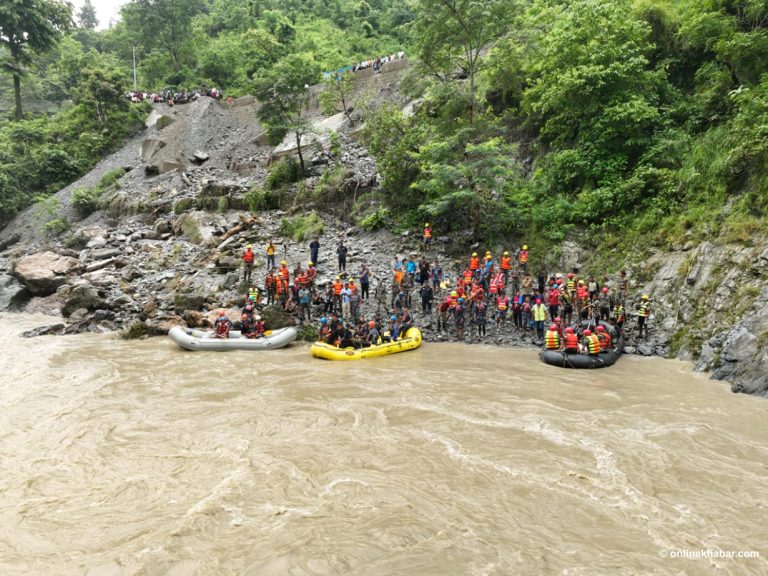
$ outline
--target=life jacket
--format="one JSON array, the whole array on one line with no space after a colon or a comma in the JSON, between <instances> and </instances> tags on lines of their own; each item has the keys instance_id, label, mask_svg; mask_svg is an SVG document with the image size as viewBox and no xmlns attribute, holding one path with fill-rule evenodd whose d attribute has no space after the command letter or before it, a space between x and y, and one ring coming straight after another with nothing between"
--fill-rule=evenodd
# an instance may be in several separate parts
<instances>
[{"instance_id":1,"label":"life jacket","mask_svg":"<svg viewBox=\"0 0 768 576\"><path fill-rule=\"evenodd\" d=\"M314 280L315 277L317 272L315 268L310 266L306 272L306 274L307 280L310 282Z\"/></svg>"},{"instance_id":2,"label":"life jacket","mask_svg":"<svg viewBox=\"0 0 768 576\"><path fill-rule=\"evenodd\" d=\"M470 283L472 280L473 275L473 271L470 269L465 269L464 273L463 274L463 278L465 283Z\"/></svg>"},{"instance_id":3,"label":"life jacket","mask_svg":"<svg viewBox=\"0 0 768 576\"><path fill-rule=\"evenodd\" d=\"M505 311L508 309L508 305L509 301L508 297L504 296L505 297L498 297L496 301L497 305L497 309L501 311Z\"/></svg>"},{"instance_id":4,"label":"life jacket","mask_svg":"<svg viewBox=\"0 0 768 576\"><path fill-rule=\"evenodd\" d=\"M438 311L441 312L445 312L449 309L451 304L451 300L447 298L443 300L442 300L438 306Z\"/></svg>"},{"instance_id":5,"label":"life jacket","mask_svg":"<svg viewBox=\"0 0 768 576\"><path fill-rule=\"evenodd\" d=\"M424 230L424 238L426 238L428 239L432 237L432 233L431 228L427 227Z\"/></svg>"},{"instance_id":6,"label":"life jacket","mask_svg":"<svg viewBox=\"0 0 768 576\"><path fill-rule=\"evenodd\" d=\"M217 319L216 324L216 335L226 334L229 330L230 324L229 320L225 317Z\"/></svg>"},{"instance_id":7,"label":"life jacket","mask_svg":"<svg viewBox=\"0 0 768 576\"><path fill-rule=\"evenodd\" d=\"M614 317L616 321L621 322L625 319L624 316L624 309L622 305L619 304L615 306L614 311Z\"/></svg>"},{"instance_id":8,"label":"life jacket","mask_svg":"<svg viewBox=\"0 0 768 576\"><path fill-rule=\"evenodd\" d=\"M401 269L396 269L394 272L394 278L396 285L400 285L402 281L403 273Z\"/></svg>"},{"instance_id":9,"label":"life jacket","mask_svg":"<svg viewBox=\"0 0 768 576\"><path fill-rule=\"evenodd\" d=\"M545 348L551 350L559 350L560 346L560 337L558 331L548 330L545 335Z\"/></svg>"},{"instance_id":10,"label":"life jacket","mask_svg":"<svg viewBox=\"0 0 768 576\"><path fill-rule=\"evenodd\" d=\"M499 285L498 278L495 276L491 278L490 285L490 294L497 294L499 290Z\"/></svg>"},{"instance_id":11,"label":"life jacket","mask_svg":"<svg viewBox=\"0 0 768 576\"><path fill-rule=\"evenodd\" d=\"M528 252L527 250L521 250L519 254L519 260L521 264L523 264L527 263L529 257Z\"/></svg>"},{"instance_id":12,"label":"life jacket","mask_svg":"<svg viewBox=\"0 0 768 576\"><path fill-rule=\"evenodd\" d=\"M574 333L569 333L565 335L565 348L572 350L578 350L578 336Z\"/></svg>"},{"instance_id":13,"label":"life jacket","mask_svg":"<svg viewBox=\"0 0 768 576\"><path fill-rule=\"evenodd\" d=\"M551 288L549 292L549 297L548 301L550 306L555 306L559 305L559 303L560 295L558 290Z\"/></svg>"},{"instance_id":14,"label":"life jacket","mask_svg":"<svg viewBox=\"0 0 768 576\"><path fill-rule=\"evenodd\" d=\"M287 291L287 281L286 283L284 279L277 279L276 283L277 293L281 294Z\"/></svg>"},{"instance_id":15,"label":"life jacket","mask_svg":"<svg viewBox=\"0 0 768 576\"><path fill-rule=\"evenodd\" d=\"M286 282L290 282L290 271L284 266L279 269L279 273Z\"/></svg>"},{"instance_id":16,"label":"life jacket","mask_svg":"<svg viewBox=\"0 0 768 576\"><path fill-rule=\"evenodd\" d=\"M244 252L243 257L243 261L248 264L249 264L253 263L254 259L254 254L252 250L248 249Z\"/></svg>"},{"instance_id":17,"label":"life jacket","mask_svg":"<svg viewBox=\"0 0 768 576\"><path fill-rule=\"evenodd\" d=\"M334 293L337 297L340 295L343 288L343 283L339 280L335 280L333 283L333 287Z\"/></svg>"},{"instance_id":18,"label":"life jacket","mask_svg":"<svg viewBox=\"0 0 768 576\"><path fill-rule=\"evenodd\" d=\"M258 303L260 298L260 292L258 288L254 287L251 287L248 294L250 300L251 296L252 297L255 303Z\"/></svg>"},{"instance_id":19,"label":"life jacket","mask_svg":"<svg viewBox=\"0 0 768 576\"><path fill-rule=\"evenodd\" d=\"M472 257L470 260L470 270L474 271L475 270L479 269L479 258L477 257Z\"/></svg>"},{"instance_id":20,"label":"life jacket","mask_svg":"<svg viewBox=\"0 0 768 576\"><path fill-rule=\"evenodd\" d=\"M296 283L300 286L306 286L308 282L308 278L305 272L296 277Z\"/></svg>"},{"instance_id":21,"label":"life jacket","mask_svg":"<svg viewBox=\"0 0 768 576\"><path fill-rule=\"evenodd\" d=\"M266 330L265 322L263 321L257 321L255 325L255 334L259 335L263 334Z\"/></svg>"},{"instance_id":22,"label":"life jacket","mask_svg":"<svg viewBox=\"0 0 768 576\"><path fill-rule=\"evenodd\" d=\"M482 287L478 285L473 287L471 294L470 299L474 301L482 301L484 297L484 291Z\"/></svg>"},{"instance_id":23,"label":"life jacket","mask_svg":"<svg viewBox=\"0 0 768 576\"><path fill-rule=\"evenodd\" d=\"M585 337L583 342L587 350L589 355L595 356L599 354L601 347L600 342L598 338L594 333L590 335Z\"/></svg>"},{"instance_id":24,"label":"life jacket","mask_svg":"<svg viewBox=\"0 0 768 576\"><path fill-rule=\"evenodd\" d=\"M500 268L503 270L511 270L511 257L509 256L502 256L500 263Z\"/></svg>"},{"instance_id":25,"label":"life jacket","mask_svg":"<svg viewBox=\"0 0 768 576\"><path fill-rule=\"evenodd\" d=\"M276 280L274 276L270 274L266 277L265 285L268 291L273 291L275 288Z\"/></svg>"},{"instance_id":26,"label":"life jacket","mask_svg":"<svg viewBox=\"0 0 768 576\"><path fill-rule=\"evenodd\" d=\"M650 302L646 300L645 300L641 302L638 314L638 316L647 318L649 316L650 306Z\"/></svg>"},{"instance_id":27,"label":"life jacket","mask_svg":"<svg viewBox=\"0 0 768 576\"><path fill-rule=\"evenodd\" d=\"M600 343L602 351L609 351L611 347L611 342L612 340L611 335L606 332L598 335L598 339Z\"/></svg>"},{"instance_id":28,"label":"life jacket","mask_svg":"<svg viewBox=\"0 0 768 576\"><path fill-rule=\"evenodd\" d=\"M533 306L534 321L542 321L546 320L546 314L547 312L545 307L543 304L539 305Z\"/></svg>"},{"instance_id":29,"label":"life jacket","mask_svg":"<svg viewBox=\"0 0 768 576\"><path fill-rule=\"evenodd\" d=\"M575 290L576 282L574 279L568 279L566 282L566 288L569 293L573 294L574 290Z\"/></svg>"}]
</instances>

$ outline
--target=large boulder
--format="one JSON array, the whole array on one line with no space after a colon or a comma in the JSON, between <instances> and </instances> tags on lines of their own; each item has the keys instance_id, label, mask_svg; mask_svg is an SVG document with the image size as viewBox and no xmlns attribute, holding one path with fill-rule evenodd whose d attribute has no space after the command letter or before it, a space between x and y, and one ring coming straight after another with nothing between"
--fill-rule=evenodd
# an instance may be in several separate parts
<instances>
[{"instance_id":1,"label":"large boulder","mask_svg":"<svg viewBox=\"0 0 768 576\"><path fill-rule=\"evenodd\" d=\"M107 303L101 296L96 288L89 284L81 284L68 289L63 289L61 295L64 301L62 309L62 313L65 317L69 317L74 311L80 309L93 310L106 307Z\"/></svg>"},{"instance_id":2,"label":"large boulder","mask_svg":"<svg viewBox=\"0 0 768 576\"><path fill-rule=\"evenodd\" d=\"M260 314L268 329L277 329L295 325L294 319L279 306L268 306L263 309Z\"/></svg>"},{"instance_id":3,"label":"large boulder","mask_svg":"<svg viewBox=\"0 0 768 576\"><path fill-rule=\"evenodd\" d=\"M17 263L14 269L14 274L19 280L26 287L35 295L44 296L52 294L66 282L68 275L80 269L80 263L78 259L62 255L49 251L44 251L21 258Z\"/></svg>"},{"instance_id":4,"label":"large boulder","mask_svg":"<svg viewBox=\"0 0 768 576\"><path fill-rule=\"evenodd\" d=\"M14 277L3 272L0 272L0 311L5 310L18 308L24 303L28 294L27 290Z\"/></svg>"}]
</instances>

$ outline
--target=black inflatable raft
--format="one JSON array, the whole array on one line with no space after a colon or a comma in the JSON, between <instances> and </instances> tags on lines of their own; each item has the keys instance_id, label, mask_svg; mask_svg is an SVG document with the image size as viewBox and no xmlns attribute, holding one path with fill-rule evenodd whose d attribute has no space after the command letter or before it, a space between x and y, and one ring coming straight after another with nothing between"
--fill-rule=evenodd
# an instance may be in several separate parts
<instances>
[{"instance_id":1,"label":"black inflatable raft","mask_svg":"<svg viewBox=\"0 0 768 576\"><path fill-rule=\"evenodd\" d=\"M624 335L623 331L620 332L617 341L612 325L610 328L612 334L613 340L617 344L610 351L602 352L597 356L591 356L587 354L576 354L544 349L540 350L540 359L545 363L551 365L565 368L584 369L590 369L607 367L612 365L616 362L623 352L624 348ZM608 324L603 324L608 328Z\"/></svg>"}]
</instances>

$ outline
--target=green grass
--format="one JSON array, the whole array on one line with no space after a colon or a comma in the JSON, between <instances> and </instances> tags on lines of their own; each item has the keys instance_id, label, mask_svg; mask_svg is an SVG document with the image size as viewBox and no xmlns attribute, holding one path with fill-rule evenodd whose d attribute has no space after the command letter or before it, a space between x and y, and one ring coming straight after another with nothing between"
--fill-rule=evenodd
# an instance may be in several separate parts
<instances>
[{"instance_id":1,"label":"green grass","mask_svg":"<svg viewBox=\"0 0 768 576\"><path fill-rule=\"evenodd\" d=\"M324 225L322 221L316 213L313 212L305 215L299 215L292 218L285 218L281 220L280 229L280 235L291 238L298 242L301 242L312 237L322 235L324 231Z\"/></svg>"}]
</instances>

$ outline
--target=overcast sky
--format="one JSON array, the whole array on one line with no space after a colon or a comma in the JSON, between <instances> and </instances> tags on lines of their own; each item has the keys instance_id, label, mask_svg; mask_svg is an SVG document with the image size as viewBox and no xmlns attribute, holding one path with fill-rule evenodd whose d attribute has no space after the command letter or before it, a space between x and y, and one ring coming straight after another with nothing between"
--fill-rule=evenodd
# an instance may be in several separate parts
<instances>
[{"instance_id":1,"label":"overcast sky","mask_svg":"<svg viewBox=\"0 0 768 576\"><path fill-rule=\"evenodd\" d=\"M116 22L119 17L119 8L129 0L91 0L96 10L99 23L97 29L101 30L109 27L111 21ZM84 0L72 0L74 7L74 15L76 19Z\"/></svg>"}]
</instances>

